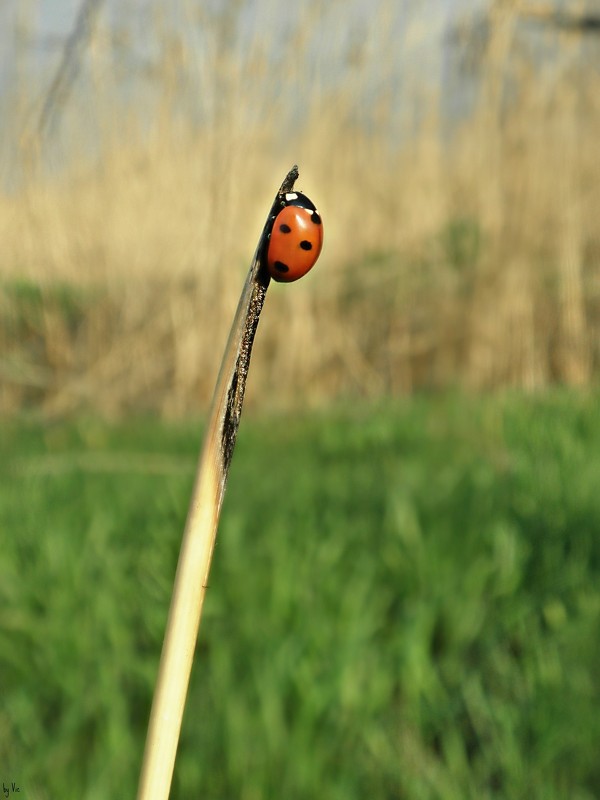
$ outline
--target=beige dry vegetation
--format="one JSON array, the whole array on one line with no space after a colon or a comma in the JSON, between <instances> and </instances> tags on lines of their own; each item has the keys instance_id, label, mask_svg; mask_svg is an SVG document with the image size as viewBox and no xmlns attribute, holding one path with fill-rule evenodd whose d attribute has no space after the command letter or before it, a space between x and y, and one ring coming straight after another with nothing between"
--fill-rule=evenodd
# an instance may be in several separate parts
<instances>
[{"instance_id":1,"label":"beige dry vegetation","mask_svg":"<svg viewBox=\"0 0 600 800\"><path fill-rule=\"evenodd\" d=\"M415 54L427 44L417 3L403 43L393 35L393 2L381 2L364 31L331 37L344 18L342 4L309 3L282 41L257 33L241 45L232 33L245 4L230 2L219 17L188 8L187 25L207 32L200 42L168 30L164 17L152 20L160 50L148 66L127 75L132 99L123 104L108 23L100 17L81 59L86 82L57 108L50 130L32 136L32 104L44 88L19 77L10 106L14 146L10 166L19 183L0 195L0 407L5 411L32 405L54 415L82 406L114 414L133 409L179 415L206 407L244 276L274 191L293 162L300 164L300 187L317 202L325 222L325 247L316 270L296 285L271 287L259 333L247 400L277 407L320 404L341 396L379 397L453 385L477 389L513 386L535 389L559 382L586 387L596 379L600 354L600 156L600 41L545 25L528 32L517 3L497 0L486 18L487 34L473 51L474 17L457 29L455 47L474 54L467 69L478 91L473 110L449 132L442 110L443 89L424 77ZM256 2L264 15L277 14L277 3ZM527 36L534 36L544 51L534 55ZM412 69L399 72L398 50Z\"/></svg>"}]
</instances>

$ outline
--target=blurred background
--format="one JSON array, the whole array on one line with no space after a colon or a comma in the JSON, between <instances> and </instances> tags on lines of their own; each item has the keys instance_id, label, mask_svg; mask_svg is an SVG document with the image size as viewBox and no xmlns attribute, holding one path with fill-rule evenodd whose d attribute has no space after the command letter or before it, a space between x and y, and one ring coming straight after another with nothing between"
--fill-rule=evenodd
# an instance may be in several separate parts
<instances>
[{"instance_id":1,"label":"blurred background","mask_svg":"<svg viewBox=\"0 0 600 800\"><path fill-rule=\"evenodd\" d=\"M258 330L242 424L226 497L174 781L172 798L455 800L591 800L600 796L600 421L597 386L600 358L600 10L597 0L176 0L2 0L0 15L0 782L29 800L134 797L170 593L203 424L233 313L274 193L294 162L301 168L298 183L324 217L324 249L315 270L294 286L272 284Z\"/></svg>"},{"instance_id":2,"label":"blurred background","mask_svg":"<svg viewBox=\"0 0 600 800\"><path fill-rule=\"evenodd\" d=\"M598 369L600 310L600 158L600 40L595 3L474 2L303 2L290 9L266 0L173 4L23 0L0 8L2 58L0 179L2 410L33 405L55 414L84 406L111 413L142 408L174 417L207 405L232 313L272 196L291 164L300 164L299 187L313 198L324 216L326 239L318 270L296 287L274 287L254 359L249 404L314 406L347 396L373 398L448 387L541 389L555 384L590 386Z\"/></svg>"}]
</instances>

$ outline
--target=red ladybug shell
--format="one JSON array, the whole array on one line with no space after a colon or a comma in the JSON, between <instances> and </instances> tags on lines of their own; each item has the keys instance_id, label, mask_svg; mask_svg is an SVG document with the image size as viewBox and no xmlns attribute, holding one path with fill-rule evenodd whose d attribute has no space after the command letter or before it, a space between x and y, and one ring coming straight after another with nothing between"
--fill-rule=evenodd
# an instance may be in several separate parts
<instances>
[{"instance_id":1,"label":"red ladybug shell","mask_svg":"<svg viewBox=\"0 0 600 800\"><path fill-rule=\"evenodd\" d=\"M299 193L292 193L286 196L287 205L279 212L274 221L267 251L267 265L271 277L277 282L292 282L304 276L314 265L321 251L323 239L323 228L321 218L311 201Z\"/></svg>"}]
</instances>

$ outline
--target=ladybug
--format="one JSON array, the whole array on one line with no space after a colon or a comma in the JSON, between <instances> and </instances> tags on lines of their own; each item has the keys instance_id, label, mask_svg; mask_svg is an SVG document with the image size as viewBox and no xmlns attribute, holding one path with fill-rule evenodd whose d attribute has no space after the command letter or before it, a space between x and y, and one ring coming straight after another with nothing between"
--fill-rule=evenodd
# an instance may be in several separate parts
<instances>
[{"instance_id":1,"label":"ladybug","mask_svg":"<svg viewBox=\"0 0 600 800\"><path fill-rule=\"evenodd\" d=\"M305 195L298 192L285 193L282 199L283 207L275 217L273 221L267 248L267 265L269 273L274 280L280 282L292 282L304 276L314 265L321 251L323 239L323 228L321 218L314 204Z\"/></svg>"}]
</instances>

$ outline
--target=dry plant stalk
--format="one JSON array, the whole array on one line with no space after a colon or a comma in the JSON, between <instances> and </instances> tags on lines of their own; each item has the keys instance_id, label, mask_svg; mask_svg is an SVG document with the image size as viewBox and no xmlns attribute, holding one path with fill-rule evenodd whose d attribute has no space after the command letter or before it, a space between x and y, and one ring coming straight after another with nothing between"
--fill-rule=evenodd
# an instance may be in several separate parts
<instances>
[{"instance_id":1,"label":"dry plant stalk","mask_svg":"<svg viewBox=\"0 0 600 800\"><path fill-rule=\"evenodd\" d=\"M150 719L138 793L138 800L164 800L169 794L179 735L199 625L226 482L239 424L253 341L270 280L262 258L270 220L283 193L291 191L299 172L295 165L287 175L276 197L261 236L243 289L224 354L215 390L203 447L198 464L177 570Z\"/></svg>"}]
</instances>

